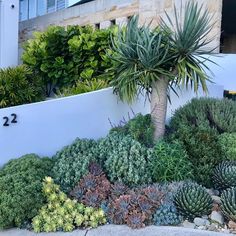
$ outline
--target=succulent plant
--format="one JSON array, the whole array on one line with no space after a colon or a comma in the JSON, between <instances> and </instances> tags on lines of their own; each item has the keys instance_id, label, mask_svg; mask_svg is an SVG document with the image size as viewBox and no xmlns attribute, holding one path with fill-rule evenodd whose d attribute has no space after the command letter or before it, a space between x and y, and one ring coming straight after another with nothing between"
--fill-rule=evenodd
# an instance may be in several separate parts
<instances>
[{"instance_id":1,"label":"succulent plant","mask_svg":"<svg viewBox=\"0 0 236 236\"><path fill-rule=\"evenodd\" d=\"M220 190L226 189L232 187L236 187L236 161L225 161L216 166L213 172L213 181L215 188L219 189Z\"/></svg>"},{"instance_id":2,"label":"succulent plant","mask_svg":"<svg viewBox=\"0 0 236 236\"><path fill-rule=\"evenodd\" d=\"M33 218L32 223L33 228L35 232L43 232L68 231L72 231L74 228L83 226L84 227L96 227L100 224L106 223L105 214L102 209L95 209L91 207L87 207L79 203L75 200L70 199L62 192L60 190L59 186L55 184L51 177L45 177L43 185L43 192L47 200L47 204L43 206L40 210L38 215Z\"/></svg>"},{"instance_id":3,"label":"succulent plant","mask_svg":"<svg viewBox=\"0 0 236 236\"><path fill-rule=\"evenodd\" d=\"M223 213L228 219L233 221L236 222L236 187L232 187L234 188L228 188L228 189L223 191L221 195L221 209Z\"/></svg>"},{"instance_id":4,"label":"succulent plant","mask_svg":"<svg viewBox=\"0 0 236 236\"><path fill-rule=\"evenodd\" d=\"M201 217L201 216L209 214L212 208L213 204L212 198L205 188L200 185L193 183L187 183L182 186L177 192L174 197L174 203L177 209L181 215L190 220L192 220L196 217Z\"/></svg>"},{"instance_id":5,"label":"succulent plant","mask_svg":"<svg viewBox=\"0 0 236 236\"><path fill-rule=\"evenodd\" d=\"M177 211L176 207L172 204L164 204L159 207L154 215L153 219L154 225L161 226L174 225L178 225L183 221L182 216L180 216L177 212Z\"/></svg>"},{"instance_id":6,"label":"succulent plant","mask_svg":"<svg viewBox=\"0 0 236 236\"><path fill-rule=\"evenodd\" d=\"M95 163L92 163L89 168L90 173L83 177L75 188L71 191L70 195L74 198L88 206L95 207L99 207L103 201L107 200L111 190L111 184L110 184L100 166Z\"/></svg>"}]
</instances>

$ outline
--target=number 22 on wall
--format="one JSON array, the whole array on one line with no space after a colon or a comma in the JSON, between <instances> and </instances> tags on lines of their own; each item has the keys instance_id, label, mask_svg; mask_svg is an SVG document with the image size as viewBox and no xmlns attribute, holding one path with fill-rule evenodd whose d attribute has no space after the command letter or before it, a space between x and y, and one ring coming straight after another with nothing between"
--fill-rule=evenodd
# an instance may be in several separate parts
<instances>
[{"instance_id":1,"label":"number 22 on wall","mask_svg":"<svg viewBox=\"0 0 236 236\"><path fill-rule=\"evenodd\" d=\"M10 123L15 124L13 123L17 123L17 115L14 113L12 113L10 118L6 116L4 117L3 118L4 121L3 126L6 127L10 126Z\"/></svg>"}]
</instances>

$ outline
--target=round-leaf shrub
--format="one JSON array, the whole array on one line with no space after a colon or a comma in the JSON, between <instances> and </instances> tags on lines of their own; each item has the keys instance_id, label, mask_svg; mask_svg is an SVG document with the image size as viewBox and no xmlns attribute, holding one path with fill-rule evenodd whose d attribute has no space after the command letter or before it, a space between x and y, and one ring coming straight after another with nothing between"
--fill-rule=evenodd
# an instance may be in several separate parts
<instances>
[{"instance_id":1,"label":"round-leaf shrub","mask_svg":"<svg viewBox=\"0 0 236 236\"><path fill-rule=\"evenodd\" d=\"M38 77L34 75L30 69L23 65L12 68L0 69L0 108L19 105L29 103L36 102L42 100L43 98L42 82Z\"/></svg>"},{"instance_id":2,"label":"round-leaf shrub","mask_svg":"<svg viewBox=\"0 0 236 236\"><path fill-rule=\"evenodd\" d=\"M30 154L14 160L9 161L0 171L0 228L3 229L17 226L19 227L26 222L31 220L38 212L44 203L45 199L42 193L42 181L44 177L50 173L53 163L51 159L45 158L40 158L34 154Z\"/></svg>"},{"instance_id":3,"label":"round-leaf shrub","mask_svg":"<svg viewBox=\"0 0 236 236\"><path fill-rule=\"evenodd\" d=\"M177 191L177 192L174 197L174 203L179 213L189 220L193 220L196 217L201 217L210 213L213 205L213 202L211 197L209 193L200 185L192 183L188 183L184 185Z\"/></svg>"},{"instance_id":4,"label":"round-leaf shrub","mask_svg":"<svg viewBox=\"0 0 236 236\"><path fill-rule=\"evenodd\" d=\"M236 160L236 133L224 133L219 136L219 144L221 148L222 152L222 153L226 158L228 160Z\"/></svg>"},{"instance_id":5,"label":"round-leaf shrub","mask_svg":"<svg viewBox=\"0 0 236 236\"><path fill-rule=\"evenodd\" d=\"M162 141L157 143L154 147L154 151L153 156L151 160L152 165L151 170L152 174L152 178L155 182L178 181L185 180L193 178L193 168L191 163L188 159L188 156L186 152L178 142L171 143L167 143L167 142Z\"/></svg>"},{"instance_id":6,"label":"round-leaf shrub","mask_svg":"<svg viewBox=\"0 0 236 236\"><path fill-rule=\"evenodd\" d=\"M137 141L136 141L129 136L124 136L115 146L106 153L105 170L107 174L111 181L119 181L129 186L133 186L141 184L149 183L151 181L150 164L150 159L152 156L152 150L148 149ZM113 139L111 138L117 139L117 133L113 133L108 136L108 139Z\"/></svg>"},{"instance_id":7,"label":"round-leaf shrub","mask_svg":"<svg viewBox=\"0 0 236 236\"><path fill-rule=\"evenodd\" d=\"M67 146L57 153L53 158L55 160L55 164L52 171L52 175L55 181L55 182L59 184L62 190L68 193L72 190L82 177L88 173L88 167L91 162L96 160L96 157L98 157L98 153L96 153L97 142L93 140L85 139L78 139L72 144Z\"/></svg>"}]
</instances>

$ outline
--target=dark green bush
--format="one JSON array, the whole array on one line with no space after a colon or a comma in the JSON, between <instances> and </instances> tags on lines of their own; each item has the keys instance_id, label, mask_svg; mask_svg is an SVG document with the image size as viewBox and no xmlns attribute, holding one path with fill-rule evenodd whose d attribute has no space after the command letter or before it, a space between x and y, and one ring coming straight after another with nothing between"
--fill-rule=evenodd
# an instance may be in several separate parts
<instances>
[{"instance_id":1,"label":"dark green bush","mask_svg":"<svg viewBox=\"0 0 236 236\"><path fill-rule=\"evenodd\" d=\"M168 139L173 140L177 140L182 143L185 148L194 167L194 174L198 182L209 187L211 186L211 179L213 168L224 159L224 150L222 153L222 143L218 141L220 134L227 132L231 133L236 131L236 103L227 99L199 98L201 99L194 99L190 102L177 110L171 120L170 123Z\"/></svg>"},{"instance_id":2,"label":"dark green bush","mask_svg":"<svg viewBox=\"0 0 236 236\"><path fill-rule=\"evenodd\" d=\"M157 182L176 181L186 180L189 179L193 178L193 167L191 163L188 158L188 156L186 152L178 142L171 143L167 143L167 142L162 141L157 143L154 147L154 151L153 156L151 160L152 165L151 169L152 175L153 180Z\"/></svg>"},{"instance_id":3,"label":"dark green bush","mask_svg":"<svg viewBox=\"0 0 236 236\"><path fill-rule=\"evenodd\" d=\"M56 26L50 26L45 32L39 33L40 32L35 33L34 38L27 42L24 48L25 50L22 57L23 62L26 64L42 78L47 96L50 96L51 92L65 87L69 87L75 85L78 80L95 79L108 79L107 76L104 76L104 72L110 67L111 63L109 56L107 56L107 50L110 44L110 37L111 29L97 30L94 29L90 26L80 27L82 26L67 26L67 28Z\"/></svg>"},{"instance_id":4,"label":"dark green bush","mask_svg":"<svg viewBox=\"0 0 236 236\"><path fill-rule=\"evenodd\" d=\"M30 69L25 66L18 66L13 68L0 69L0 108L19 105L28 103L37 102L43 99L42 93L43 94L42 84L39 78L35 77Z\"/></svg>"},{"instance_id":5,"label":"dark green bush","mask_svg":"<svg viewBox=\"0 0 236 236\"><path fill-rule=\"evenodd\" d=\"M137 114L134 118L130 119L124 126L116 127L112 129L111 128L111 132L115 131L120 133L124 135L129 135L134 139L138 141L142 144L148 147L152 147L153 146L154 138L154 132L155 128L153 123L151 119L151 115L149 114L145 115L139 114Z\"/></svg>"},{"instance_id":6,"label":"dark green bush","mask_svg":"<svg viewBox=\"0 0 236 236\"><path fill-rule=\"evenodd\" d=\"M215 130L219 134L226 132L233 133L231 132L236 132L236 102L231 100L225 99L203 98L198 99L192 99L191 102L176 110L174 115L171 120L170 124L170 128L175 131L180 130L184 127L192 127L190 128L198 127Z\"/></svg>"},{"instance_id":7,"label":"dark green bush","mask_svg":"<svg viewBox=\"0 0 236 236\"><path fill-rule=\"evenodd\" d=\"M227 160L236 160L236 133L224 133L219 136L219 144L221 148L223 154Z\"/></svg>"},{"instance_id":8,"label":"dark green bush","mask_svg":"<svg viewBox=\"0 0 236 236\"><path fill-rule=\"evenodd\" d=\"M62 190L66 192L70 192L80 180L82 177L88 173L88 169L89 163L96 160L99 154L96 152L97 142L93 140L83 139L78 139L72 144L67 146L57 153L53 158L55 160L55 164L52 171L54 179L56 183L60 184Z\"/></svg>"},{"instance_id":9,"label":"dark green bush","mask_svg":"<svg viewBox=\"0 0 236 236\"><path fill-rule=\"evenodd\" d=\"M119 181L129 186L135 186L135 185L148 183L151 181L150 164L150 159L152 156L152 150L145 147L135 140L130 136L124 136L113 146L109 150L107 149L105 164L105 170L107 174L111 181ZM119 134L114 132L108 136L108 139L112 139L117 140L117 135L119 138Z\"/></svg>"},{"instance_id":10,"label":"dark green bush","mask_svg":"<svg viewBox=\"0 0 236 236\"><path fill-rule=\"evenodd\" d=\"M3 229L17 226L18 227L30 220L36 215L44 203L44 198L42 194L42 181L44 177L50 173L53 163L51 159L45 158L40 158L33 154L29 154L31 155L26 155L18 159L9 161L0 171L0 228Z\"/></svg>"}]
</instances>

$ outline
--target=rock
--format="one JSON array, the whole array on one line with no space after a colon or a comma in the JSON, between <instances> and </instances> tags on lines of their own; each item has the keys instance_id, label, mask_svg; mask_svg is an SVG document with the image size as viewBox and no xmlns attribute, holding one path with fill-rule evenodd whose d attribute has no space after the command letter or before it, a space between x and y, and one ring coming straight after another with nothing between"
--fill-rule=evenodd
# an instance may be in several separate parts
<instances>
[{"instance_id":1,"label":"rock","mask_svg":"<svg viewBox=\"0 0 236 236\"><path fill-rule=\"evenodd\" d=\"M219 196L213 195L212 194L212 199L215 203L220 204L221 204L221 198Z\"/></svg>"},{"instance_id":2,"label":"rock","mask_svg":"<svg viewBox=\"0 0 236 236\"><path fill-rule=\"evenodd\" d=\"M186 220L185 220L182 225L184 226L182 227L194 229L195 228L195 224L190 222Z\"/></svg>"},{"instance_id":3,"label":"rock","mask_svg":"<svg viewBox=\"0 0 236 236\"><path fill-rule=\"evenodd\" d=\"M224 219L222 214L220 213L222 212L213 211L210 216L210 218L211 220L220 224L223 224L224 223Z\"/></svg>"},{"instance_id":4,"label":"rock","mask_svg":"<svg viewBox=\"0 0 236 236\"><path fill-rule=\"evenodd\" d=\"M207 228L208 227L201 225L203 226L199 226L198 229L202 230L206 230Z\"/></svg>"},{"instance_id":5,"label":"rock","mask_svg":"<svg viewBox=\"0 0 236 236\"><path fill-rule=\"evenodd\" d=\"M206 219L201 218L197 217L195 218L194 219L194 224L197 226L203 226L210 225L210 222Z\"/></svg>"},{"instance_id":6,"label":"rock","mask_svg":"<svg viewBox=\"0 0 236 236\"><path fill-rule=\"evenodd\" d=\"M230 230L236 231L236 223L232 221L229 221L228 226Z\"/></svg>"},{"instance_id":7,"label":"rock","mask_svg":"<svg viewBox=\"0 0 236 236\"><path fill-rule=\"evenodd\" d=\"M213 223L207 227L209 231L213 231L217 232L218 230L218 225L214 223Z\"/></svg>"},{"instance_id":8,"label":"rock","mask_svg":"<svg viewBox=\"0 0 236 236\"><path fill-rule=\"evenodd\" d=\"M219 195L219 191L218 190L210 189L205 190L212 196L214 195L218 196Z\"/></svg>"}]
</instances>

